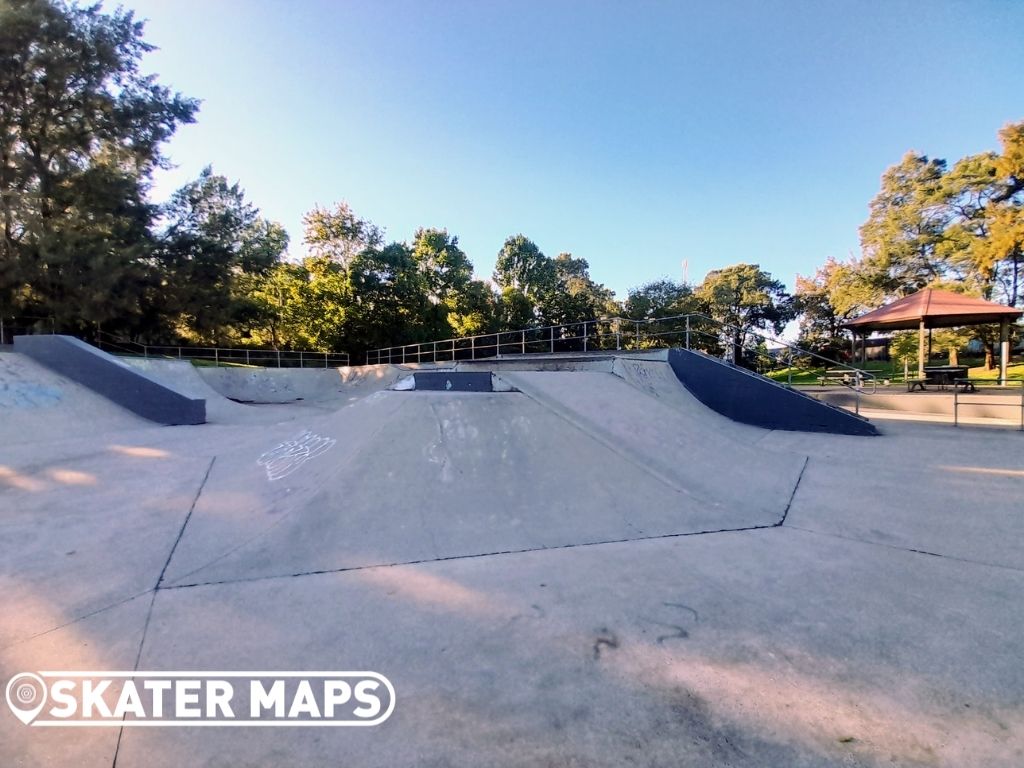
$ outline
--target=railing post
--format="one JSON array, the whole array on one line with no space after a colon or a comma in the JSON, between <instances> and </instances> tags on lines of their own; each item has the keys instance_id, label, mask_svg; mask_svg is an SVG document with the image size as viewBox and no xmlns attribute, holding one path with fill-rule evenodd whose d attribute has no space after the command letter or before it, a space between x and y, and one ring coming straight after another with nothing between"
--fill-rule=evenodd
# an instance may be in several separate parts
<instances>
[{"instance_id":1,"label":"railing post","mask_svg":"<svg viewBox=\"0 0 1024 768\"><path fill-rule=\"evenodd\" d=\"M690 316L689 313L686 317L686 326L685 347L688 351L690 348Z\"/></svg>"},{"instance_id":2,"label":"railing post","mask_svg":"<svg viewBox=\"0 0 1024 768\"><path fill-rule=\"evenodd\" d=\"M246 349L246 361L247 367L250 363L250 353L248 349Z\"/></svg>"},{"instance_id":3,"label":"railing post","mask_svg":"<svg viewBox=\"0 0 1024 768\"><path fill-rule=\"evenodd\" d=\"M788 386L792 389L793 362L793 350L791 346L788 349L789 354L788 357Z\"/></svg>"},{"instance_id":4,"label":"railing post","mask_svg":"<svg viewBox=\"0 0 1024 768\"><path fill-rule=\"evenodd\" d=\"M471 360L475 360L475 336L471 338Z\"/></svg>"},{"instance_id":5,"label":"railing post","mask_svg":"<svg viewBox=\"0 0 1024 768\"><path fill-rule=\"evenodd\" d=\"M587 322L583 322L583 351L587 353L588 347Z\"/></svg>"},{"instance_id":6,"label":"railing post","mask_svg":"<svg viewBox=\"0 0 1024 768\"><path fill-rule=\"evenodd\" d=\"M437 362L437 341L433 342L433 357L432 362Z\"/></svg>"},{"instance_id":7,"label":"railing post","mask_svg":"<svg viewBox=\"0 0 1024 768\"><path fill-rule=\"evenodd\" d=\"M219 367L219 350L220 349L216 348L214 349L215 355L215 365Z\"/></svg>"},{"instance_id":8,"label":"railing post","mask_svg":"<svg viewBox=\"0 0 1024 768\"><path fill-rule=\"evenodd\" d=\"M525 330L524 330L522 331L521 332L521 353L524 354L526 353L525 344Z\"/></svg>"},{"instance_id":9,"label":"railing post","mask_svg":"<svg viewBox=\"0 0 1024 768\"><path fill-rule=\"evenodd\" d=\"M281 353L279 348L278 350L276 350L277 363L277 367L281 369Z\"/></svg>"},{"instance_id":10,"label":"railing post","mask_svg":"<svg viewBox=\"0 0 1024 768\"><path fill-rule=\"evenodd\" d=\"M554 354L554 326L551 326L549 331L550 341L550 353Z\"/></svg>"},{"instance_id":11,"label":"railing post","mask_svg":"<svg viewBox=\"0 0 1024 768\"><path fill-rule=\"evenodd\" d=\"M405 364L406 360L405 359L406 355L405 350L405 346L404 346L400 349L402 349L402 364Z\"/></svg>"},{"instance_id":12,"label":"railing post","mask_svg":"<svg viewBox=\"0 0 1024 768\"><path fill-rule=\"evenodd\" d=\"M301 351L300 350L299 356L300 368L304 368L303 356L303 352Z\"/></svg>"}]
</instances>

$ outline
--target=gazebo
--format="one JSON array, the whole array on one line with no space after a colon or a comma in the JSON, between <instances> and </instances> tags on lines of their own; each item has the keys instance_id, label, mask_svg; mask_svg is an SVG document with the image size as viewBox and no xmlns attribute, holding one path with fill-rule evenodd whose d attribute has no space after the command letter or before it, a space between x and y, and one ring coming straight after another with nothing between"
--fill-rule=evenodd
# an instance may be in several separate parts
<instances>
[{"instance_id":1,"label":"gazebo","mask_svg":"<svg viewBox=\"0 0 1024 768\"><path fill-rule=\"evenodd\" d=\"M919 329L918 376L923 378L926 354L926 331L935 328L946 328L999 323L1001 328L1000 371L1000 383L1005 383L1009 358L1009 324L1024 314L1023 310L953 292L928 288L867 313L842 325L865 338L872 331Z\"/></svg>"}]
</instances>

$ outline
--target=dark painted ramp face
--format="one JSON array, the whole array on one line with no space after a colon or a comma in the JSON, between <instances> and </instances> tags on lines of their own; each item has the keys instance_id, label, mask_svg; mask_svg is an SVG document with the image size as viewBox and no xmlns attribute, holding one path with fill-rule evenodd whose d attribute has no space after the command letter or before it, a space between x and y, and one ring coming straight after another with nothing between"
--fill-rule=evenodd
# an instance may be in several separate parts
<instances>
[{"instance_id":1,"label":"dark painted ramp face","mask_svg":"<svg viewBox=\"0 0 1024 768\"><path fill-rule=\"evenodd\" d=\"M738 422L769 429L867 436L878 435L876 428L866 419L825 403L752 372L733 366L701 353L680 349L671 349L668 358L670 366L684 386L699 400L710 408Z\"/></svg>"},{"instance_id":2,"label":"dark painted ramp face","mask_svg":"<svg viewBox=\"0 0 1024 768\"><path fill-rule=\"evenodd\" d=\"M493 392L492 377L490 372L462 372L442 371L440 372L415 372L415 390L438 391L471 392Z\"/></svg>"}]
</instances>

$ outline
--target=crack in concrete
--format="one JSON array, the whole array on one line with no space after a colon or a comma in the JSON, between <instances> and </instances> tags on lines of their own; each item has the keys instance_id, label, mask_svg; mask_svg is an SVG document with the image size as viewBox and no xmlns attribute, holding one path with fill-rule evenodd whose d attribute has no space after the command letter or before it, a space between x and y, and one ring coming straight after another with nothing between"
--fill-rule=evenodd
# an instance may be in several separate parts
<instances>
[{"instance_id":1,"label":"crack in concrete","mask_svg":"<svg viewBox=\"0 0 1024 768\"><path fill-rule=\"evenodd\" d=\"M142 635L133 667L133 671L138 671L153 612L157 594L160 590L165 574L206 485L217 457L214 455L208 465L183 522L172 545L155 584L151 591L151 599L147 611L142 631ZM119 728L112 764L112 768L116 768L121 743L124 731L123 726Z\"/></svg>"},{"instance_id":2,"label":"crack in concrete","mask_svg":"<svg viewBox=\"0 0 1024 768\"><path fill-rule=\"evenodd\" d=\"M784 525L794 501L797 492L799 488L806 469L809 463L810 456L805 456L799 473L787 503L785 507L781 518L776 525L777 527Z\"/></svg>"},{"instance_id":3,"label":"crack in concrete","mask_svg":"<svg viewBox=\"0 0 1024 768\"><path fill-rule=\"evenodd\" d=\"M63 624L58 625L24 638L15 641L4 646L0 646L0 650L6 650L31 641L78 623L92 617L130 602L151 593L152 589L146 590L93 610L71 619Z\"/></svg>"},{"instance_id":4,"label":"crack in concrete","mask_svg":"<svg viewBox=\"0 0 1024 768\"><path fill-rule=\"evenodd\" d=\"M973 565L1003 569L1018 572L1024 572L1024 567L1003 564L978 560L909 547L896 545L832 532L820 531L790 524L786 526L787 530L796 530L815 535L828 537L896 550L897 551L939 558Z\"/></svg>"}]
</instances>

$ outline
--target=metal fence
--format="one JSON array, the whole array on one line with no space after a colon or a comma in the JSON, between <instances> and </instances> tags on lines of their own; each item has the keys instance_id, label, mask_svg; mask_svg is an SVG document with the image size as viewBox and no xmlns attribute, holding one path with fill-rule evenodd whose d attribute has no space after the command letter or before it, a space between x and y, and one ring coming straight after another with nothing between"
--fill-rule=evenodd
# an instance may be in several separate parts
<instances>
[{"instance_id":1,"label":"metal fence","mask_svg":"<svg viewBox=\"0 0 1024 768\"><path fill-rule=\"evenodd\" d=\"M117 338L102 332L95 346L112 353L140 356L145 358L201 360L217 365L241 365L286 368L329 368L349 365L349 354L340 352L321 352L263 349L160 345L149 345Z\"/></svg>"},{"instance_id":2,"label":"metal fence","mask_svg":"<svg viewBox=\"0 0 1024 768\"><path fill-rule=\"evenodd\" d=\"M954 426L960 426L960 408L974 406L1012 408L1018 411L1019 417L1019 429L1024 432L1024 381L1008 381L1001 383L987 380L969 379L957 379L954 383L953 390L954 406L953 404ZM1020 393L1019 398L1012 394L1012 390L1008 392L1011 385L1019 385ZM962 385L964 392L960 391Z\"/></svg>"},{"instance_id":3,"label":"metal fence","mask_svg":"<svg viewBox=\"0 0 1024 768\"><path fill-rule=\"evenodd\" d=\"M700 313L678 315L644 320L612 318L408 344L372 350L367 353L367 364L396 364L474 360L530 353L560 353L638 350L679 346L719 356L731 357L735 340L739 337L743 357L748 365L760 373L787 367L792 370L799 363L844 369L850 372L850 378L870 382L875 377L872 373L801 348L756 329L740 329Z\"/></svg>"}]
</instances>

